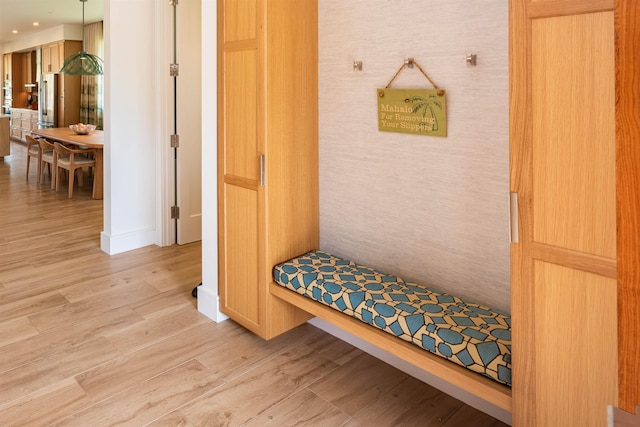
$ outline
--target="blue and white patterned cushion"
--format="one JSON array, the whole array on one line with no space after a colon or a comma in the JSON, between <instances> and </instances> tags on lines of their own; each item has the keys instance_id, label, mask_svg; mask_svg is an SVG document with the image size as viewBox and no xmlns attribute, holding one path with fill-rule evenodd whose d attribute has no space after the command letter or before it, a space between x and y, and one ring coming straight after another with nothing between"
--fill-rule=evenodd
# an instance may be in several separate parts
<instances>
[{"instance_id":1,"label":"blue and white patterned cushion","mask_svg":"<svg viewBox=\"0 0 640 427\"><path fill-rule=\"evenodd\" d=\"M507 385L511 385L511 325L509 315L475 304L465 302L456 297L372 269L321 251L313 251L274 267L274 278L277 283L302 295L322 303L460 365Z\"/></svg>"}]
</instances>

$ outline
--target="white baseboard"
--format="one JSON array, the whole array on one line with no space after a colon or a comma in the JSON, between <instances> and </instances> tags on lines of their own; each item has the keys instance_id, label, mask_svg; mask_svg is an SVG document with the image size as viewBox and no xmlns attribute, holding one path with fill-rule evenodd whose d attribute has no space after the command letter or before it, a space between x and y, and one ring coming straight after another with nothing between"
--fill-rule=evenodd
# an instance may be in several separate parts
<instances>
[{"instance_id":1,"label":"white baseboard","mask_svg":"<svg viewBox=\"0 0 640 427\"><path fill-rule=\"evenodd\" d=\"M316 317L307 322L342 340L349 343L362 350L408 374L477 409L507 424L512 425L512 420L511 413L479 398L423 370L393 355L386 352L356 336L336 327L325 321Z\"/></svg>"},{"instance_id":2,"label":"white baseboard","mask_svg":"<svg viewBox=\"0 0 640 427\"><path fill-rule=\"evenodd\" d=\"M211 289L205 286L198 286L198 311L212 320L218 323L228 319L228 317L219 311L219 298L218 294L211 291Z\"/></svg>"},{"instance_id":3,"label":"white baseboard","mask_svg":"<svg viewBox=\"0 0 640 427\"><path fill-rule=\"evenodd\" d=\"M136 230L131 232L115 235L111 235L103 231L100 235L101 240L100 245L102 251L112 255L156 244L157 232L155 227L145 228L147 229Z\"/></svg>"}]
</instances>

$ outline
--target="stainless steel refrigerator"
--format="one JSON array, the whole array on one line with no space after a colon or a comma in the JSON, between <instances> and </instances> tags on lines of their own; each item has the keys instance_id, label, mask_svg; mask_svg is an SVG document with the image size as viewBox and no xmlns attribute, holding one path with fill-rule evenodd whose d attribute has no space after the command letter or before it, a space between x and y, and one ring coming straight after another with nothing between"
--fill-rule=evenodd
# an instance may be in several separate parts
<instances>
[{"instance_id":1,"label":"stainless steel refrigerator","mask_svg":"<svg viewBox=\"0 0 640 427\"><path fill-rule=\"evenodd\" d=\"M39 117L38 124L40 128L57 127L58 91L58 74L42 74L39 89Z\"/></svg>"}]
</instances>

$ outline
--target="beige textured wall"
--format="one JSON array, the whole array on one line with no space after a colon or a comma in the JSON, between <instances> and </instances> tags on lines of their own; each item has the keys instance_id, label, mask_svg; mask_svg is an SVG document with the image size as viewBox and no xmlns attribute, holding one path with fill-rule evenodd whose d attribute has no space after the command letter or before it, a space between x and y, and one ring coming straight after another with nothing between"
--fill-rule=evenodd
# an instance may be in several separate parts
<instances>
[{"instance_id":1,"label":"beige textured wall","mask_svg":"<svg viewBox=\"0 0 640 427\"><path fill-rule=\"evenodd\" d=\"M320 220L322 249L393 274L509 312L510 291L508 191L508 2L501 0L320 0ZM376 88L384 87L402 63L404 57L413 57L439 86L447 90L448 138L440 138L381 132L377 130ZM392 87L399 88L428 88L427 80L415 69L404 69ZM477 67L466 67L466 53L477 53ZM353 60L363 60L363 72L353 71Z\"/></svg>"}]
</instances>

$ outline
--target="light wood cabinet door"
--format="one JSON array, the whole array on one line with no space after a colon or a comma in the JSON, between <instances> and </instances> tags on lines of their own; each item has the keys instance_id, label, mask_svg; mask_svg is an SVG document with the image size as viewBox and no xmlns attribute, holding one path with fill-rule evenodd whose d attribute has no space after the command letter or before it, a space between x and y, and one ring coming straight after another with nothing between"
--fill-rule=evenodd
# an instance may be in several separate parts
<instances>
[{"instance_id":1,"label":"light wood cabinet door","mask_svg":"<svg viewBox=\"0 0 640 427\"><path fill-rule=\"evenodd\" d=\"M264 321L264 299L261 294L261 283L259 266L261 262L260 252L259 217L259 196L256 188L249 188L229 183L224 183L224 231L222 235L225 255L221 290L226 314L235 319L241 319L241 323L250 330L261 333L261 326Z\"/></svg>"},{"instance_id":2,"label":"light wood cabinet door","mask_svg":"<svg viewBox=\"0 0 640 427\"><path fill-rule=\"evenodd\" d=\"M57 57L57 43L52 45L47 45L42 47L41 62L42 73L55 73L57 70L53 67L58 64Z\"/></svg>"},{"instance_id":3,"label":"light wood cabinet door","mask_svg":"<svg viewBox=\"0 0 640 427\"><path fill-rule=\"evenodd\" d=\"M36 83L36 58L35 51L32 52L28 52L22 53L22 81L25 83Z\"/></svg>"},{"instance_id":4,"label":"light wood cabinet door","mask_svg":"<svg viewBox=\"0 0 640 427\"><path fill-rule=\"evenodd\" d=\"M595 0L540 2L517 0L511 2L510 31L511 119L511 190L518 194L519 241L512 245L513 398L513 426L541 426L593 427L607 425L607 407L617 403L617 325L615 127L613 2Z\"/></svg>"},{"instance_id":5,"label":"light wood cabinet door","mask_svg":"<svg viewBox=\"0 0 640 427\"><path fill-rule=\"evenodd\" d=\"M222 95L219 105L221 111L219 149L221 186L219 192L220 201L221 235L220 295L223 312L257 334L263 335L265 322L264 299L261 290L264 286L259 267L264 261L264 250L260 247L262 226L259 222L262 218L263 207L260 203L262 189L260 179L260 151L258 129L261 112L258 107L258 44L256 22L257 0L236 1L225 0L222 16L222 49L220 61L222 66ZM246 25L246 19L252 24Z\"/></svg>"},{"instance_id":6,"label":"light wood cabinet door","mask_svg":"<svg viewBox=\"0 0 640 427\"><path fill-rule=\"evenodd\" d=\"M317 4L315 0L220 0L218 4L218 67L220 71L218 109L219 253L219 272L221 311L256 334L268 339L296 326L310 318L308 314L270 295L268 287L272 279L272 269L276 264L317 247L319 238L317 151ZM296 69L298 58L311 70L310 74ZM288 105L289 101L296 106L295 115ZM300 59L298 54L311 56Z\"/></svg>"},{"instance_id":7,"label":"light wood cabinet door","mask_svg":"<svg viewBox=\"0 0 640 427\"><path fill-rule=\"evenodd\" d=\"M43 46L41 49L41 70L43 74L51 73L51 53L48 47L49 46Z\"/></svg>"},{"instance_id":8,"label":"light wood cabinet door","mask_svg":"<svg viewBox=\"0 0 640 427\"><path fill-rule=\"evenodd\" d=\"M11 81L12 75L11 77L12 66L11 59L11 55L12 54L8 53L3 55L3 78L5 82L3 82L3 87L6 82L7 81Z\"/></svg>"},{"instance_id":9,"label":"light wood cabinet door","mask_svg":"<svg viewBox=\"0 0 640 427\"><path fill-rule=\"evenodd\" d=\"M61 53L60 50L60 43L54 43L46 45L42 46L41 59L41 63L42 73L58 73L62 65L60 58Z\"/></svg>"}]
</instances>

